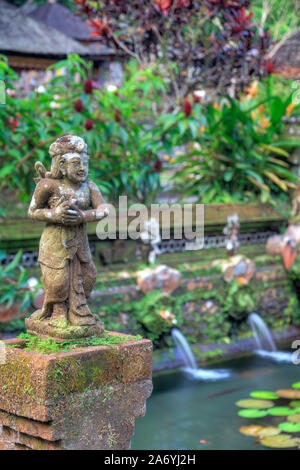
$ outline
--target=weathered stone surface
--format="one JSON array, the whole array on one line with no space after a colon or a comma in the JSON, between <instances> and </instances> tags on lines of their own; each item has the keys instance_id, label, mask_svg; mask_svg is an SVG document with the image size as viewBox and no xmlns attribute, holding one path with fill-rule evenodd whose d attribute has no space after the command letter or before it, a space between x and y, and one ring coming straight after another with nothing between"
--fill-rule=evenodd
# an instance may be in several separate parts
<instances>
[{"instance_id":1,"label":"weathered stone surface","mask_svg":"<svg viewBox=\"0 0 300 470\"><path fill-rule=\"evenodd\" d=\"M33 449L128 449L134 429L134 420L145 414L145 403L152 390L152 342L142 339L115 344L111 346L95 346L79 348L69 352L50 354L43 354L22 350L22 341L8 341L13 347L8 347L6 361L0 368L0 424L3 428L0 437L2 447L17 445Z\"/></svg>"},{"instance_id":2,"label":"weathered stone surface","mask_svg":"<svg viewBox=\"0 0 300 470\"><path fill-rule=\"evenodd\" d=\"M15 431L7 427L2 427L2 430L0 434L0 439L8 443L12 442L18 445L25 446L33 450L60 450L60 442L53 442L47 441L43 439L38 438Z\"/></svg>"},{"instance_id":3,"label":"weathered stone surface","mask_svg":"<svg viewBox=\"0 0 300 470\"><path fill-rule=\"evenodd\" d=\"M21 417L4 411L0 411L0 426L4 426L9 428L15 431L23 433L31 436L38 437L45 440L50 441L56 441L59 436L55 432L55 428L48 423L44 423L34 420L26 418Z\"/></svg>"},{"instance_id":4,"label":"weathered stone surface","mask_svg":"<svg viewBox=\"0 0 300 470\"><path fill-rule=\"evenodd\" d=\"M95 222L101 220L109 214L108 208L99 190L95 184L88 180L88 161L87 146L83 138L70 134L65 134L50 145L49 152L52 160L50 171L47 171L41 162L36 162L35 167L38 177L34 180L37 184L28 211L28 216L32 219L41 221L46 223L40 242L38 261L40 262L45 293L41 309L37 311L25 322L28 332L44 337L52 337L56 339L67 339L97 335L102 337L105 326L91 312L87 304L87 299L90 295L97 278L97 271L92 260L88 242L86 226L88 222Z\"/></svg>"},{"instance_id":5,"label":"weathered stone surface","mask_svg":"<svg viewBox=\"0 0 300 470\"><path fill-rule=\"evenodd\" d=\"M249 259L244 256L240 255L236 255L227 259L217 260L213 261L213 266L219 266L224 274L224 279L226 282L230 282L234 279L236 279L242 284L247 284L254 275L255 267L255 263Z\"/></svg>"},{"instance_id":6,"label":"weathered stone surface","mask_svg":"<svg viewBox=\"0 0 300 470\"><path fill-rule=\"evenodd\" d=\"M63 342L67 339L73 339L86 337L96 335L100 337L103 336L104 328L103 322L98 321L94 324L90 325L74 326L70 326L66 328L58 328L57 326L51 325L47 319L41 320L37 319L41 313L41 310L37 310L30 318L25 319L26 328L28 333L38 335L40 338L45 339L49 338L54 340L57 342Z\"/></svg>"},{"instance_id":7,"label":"weathered stone surface","mask_svg":"<svg viewBox=\"0 0 300 470\"><path fill-rule=\"evenodd\" d=\"M139 272L137 276L137 283L142 292L145 293L158 289L161 289L164 294L172 293L181 283L181 273L177 270L164 265L161 265L154 268L147 268Z\"/></svg>"}]
</instances>

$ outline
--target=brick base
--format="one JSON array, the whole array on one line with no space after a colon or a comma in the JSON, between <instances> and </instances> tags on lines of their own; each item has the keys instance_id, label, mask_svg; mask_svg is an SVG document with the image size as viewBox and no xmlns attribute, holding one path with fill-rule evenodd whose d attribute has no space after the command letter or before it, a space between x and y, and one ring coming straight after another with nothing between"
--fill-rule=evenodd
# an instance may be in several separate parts
<instances>
[{"instance_id":1,"label":"brick base","mask_svg":"<svg viewBox=\"0 0 300 470\"><path fill-rule=\"evenodd\" d=\"M124 450L130 448L130 441L134 431L135 419L144 415L146 400L152 392L152 343L147 340L121 342L112 346L97 346L77 349L71 352L45 355L28 351L15 347L6 348L6 363L0 366L0 450L62 450L91 449ZM23 346L19 340L16 345Z\"/></svg>"}]
</instances>

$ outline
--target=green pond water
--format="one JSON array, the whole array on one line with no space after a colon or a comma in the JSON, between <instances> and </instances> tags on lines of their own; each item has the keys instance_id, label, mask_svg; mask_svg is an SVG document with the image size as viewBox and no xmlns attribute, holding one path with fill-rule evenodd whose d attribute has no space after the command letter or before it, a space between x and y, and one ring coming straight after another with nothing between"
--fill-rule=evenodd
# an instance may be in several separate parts
<instances>
[{"instance_id":1,"label":"green pond water","mask_svg":"<svg viewBox=\"0 0 300 470\"><path fill-rule=\"evenodd\" d=\"M300 380L300 365L295 365L291 363L277 363L254 355L250 357L223 362L219 368L231 369L232 375L229 379L213 382L189 381L182 371L160 375L154 379L154 391L147 403L147 411L145 417L136 420L135 434L132 440L132 450L158 450L162 449L177 450L235 450L268 449L260 444L256 443L254 437L246 436L239 433L239 428L243 425L249 425L255 423L265 424L258 420L241 418L237 414L240 408L234 405L239 399L248 398L251 391L258 390L268 390L275 391L281 388L289 388L293 382Z\"/></svg>"}]
</instances>

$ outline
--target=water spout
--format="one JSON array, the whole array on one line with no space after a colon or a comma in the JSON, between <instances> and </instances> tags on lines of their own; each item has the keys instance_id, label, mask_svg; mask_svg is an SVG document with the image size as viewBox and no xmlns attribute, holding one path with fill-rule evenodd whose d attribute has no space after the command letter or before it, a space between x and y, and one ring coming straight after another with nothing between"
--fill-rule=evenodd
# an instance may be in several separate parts
<instances>
[{"instance_id":1,"label":"water spout","mask_svg":"<svg viewBox=\"0 0 300 470\"><path fill-rule=\"evenodd\" d=\"M258 314L253 312L249 315L248 320L250 326L254 337L257 348L254 352L258 355L265 358L274 360L277 362L291 362L292 358L292 353L277 351L277 349L271 333L265 322L263 320Z\"/></svg>"},{"instance_id":2,"label":"water spout","mask_svg":"<svg viewBox=\"0 0 300 470\"><path fill-rule=\"evenodd\" d=\"M253 312L249 316L248 320L255 339L256 345L258 350L276 351L276 347L270 331L265 323L262 319L258 314Z\"/></svg>"},{"instance_id":3,"label":"water spout","mask_svg":"<svg viewBox=\"0 0 300 470\"><path fill-rule=\"evenodd\" d=\"M176 346L180 350L182 354L182 358L186 367L196 370L197 370L197 367L195 358L193 353L186 339L182 333L178 330L173 328L171 334Z\"/></svg>"},{"instance_id":4,"label":"water spout","mask_svg":"<svg viewBox=\"0 0 300 470\"><path fill-rule=\"evenodd\" d=\"M180 352L185 365L184 370L188 375L190 377L194 379L205 380L216 380L228 378L230 376L230 372L224 369L214 370L198 369L194 355L185 337L180 331L176 329L172 329L171 334L175 344Z\"/></svg>"}]
</instances>

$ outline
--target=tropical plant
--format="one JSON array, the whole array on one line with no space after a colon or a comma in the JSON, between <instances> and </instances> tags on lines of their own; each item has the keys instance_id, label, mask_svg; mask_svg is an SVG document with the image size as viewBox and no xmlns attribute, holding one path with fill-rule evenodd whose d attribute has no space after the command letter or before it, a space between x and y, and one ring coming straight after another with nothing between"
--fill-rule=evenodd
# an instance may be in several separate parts
<instances>
[{"instance_id":1,"label":"tropical plant","mask_svg":"<svg viewBox=\"0 0 300 470\"><path fill-rule=\"evenodd\" d=\"M300 25L300 5L298 1L290 0L286 0L283 2L280 0L253 0L253 6L254 18L260 25L262 27L270 29L274 41L282 40L283 39L295 31Z\"/></svg>"},{"instance_id":2,"label":"tropical plant","mask_svg":"<svg viewBox=\"0 0 300 470\"><path fill-rule=\"evenodd\" d=\"M127 64L123 86L114 93L91 80L91 65L75 54L67 59L57 63L49 68L66 73L59 73L43 88L31 93L28 99L20 99L14 95L13 83L17 78L16 74L8 65L4 56L0 61L0 79L4 80L8 91L6 106L0 106L0 156L1 168L0 173L1 187L9 187L13 192L18 188L21 200L27 201L33 189L33 165L36 160L42 161L46 167L51 165L48 149L51 142L66 133L76 133L86 140L91 158L90 163L91 177L100 187L103 193L113 202L120 194L125 193L134 200L145 202L152 199L159 188L159 172L161 168L157 163L157 153L160 145L159 130L154 110L156 105L161 99L161 94L165 89L162 79L155 76L150 70L138 71L136 62Z\"/></svg>"}]
</instances>

